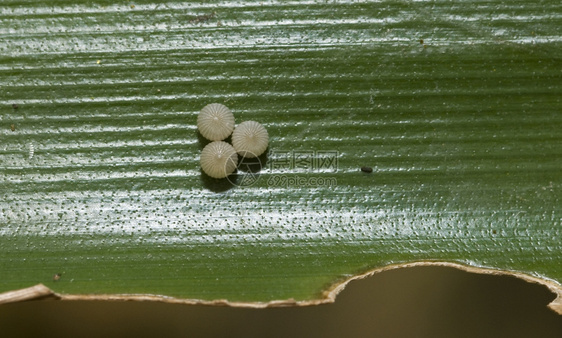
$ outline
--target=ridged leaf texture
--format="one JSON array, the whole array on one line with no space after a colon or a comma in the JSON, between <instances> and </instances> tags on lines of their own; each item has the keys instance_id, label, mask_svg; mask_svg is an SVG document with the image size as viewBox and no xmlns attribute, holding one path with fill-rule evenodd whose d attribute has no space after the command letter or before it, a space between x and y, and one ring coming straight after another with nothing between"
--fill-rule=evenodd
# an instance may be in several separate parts
<instances>
[{"instance_id":1,"label":"ridged leaf texture","mask_svg":"<svg viewBox=\"0 0 562 338\"><path fill-rule=\"evenodd\" d=\"M0 292L42 283L58 292L70 294L153 294L205 300L226 299L233 301L307 300L319 298L327 287L354 274L395 263L430 260L510 270L562 281L562 37L562 5L557 1L315 1L66 1L2 0L0 14ZM265 125L269 134L269 148L259 163L242 162L237 175L223 180L210 179L200 171L199 154L207 142L197 133L196 122L200 108L215 101L231 108L238 124L251 119ZM360 171L364 165L374 169L371 174Z\"/></svg>"}]
</instances>

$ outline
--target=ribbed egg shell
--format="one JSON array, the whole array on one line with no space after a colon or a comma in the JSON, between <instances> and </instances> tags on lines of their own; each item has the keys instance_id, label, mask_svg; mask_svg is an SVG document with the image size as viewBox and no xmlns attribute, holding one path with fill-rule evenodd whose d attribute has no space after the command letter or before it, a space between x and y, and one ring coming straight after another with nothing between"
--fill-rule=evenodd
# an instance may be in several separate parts
<instances>
[{"instance_id":1,"label":"ribbed egg shell","mask_svg":"<svg viewBox=\"0 0 562 338\"><path fill-rule=\"evenodd\" d=\"M202 108L197 119L197 126L201 134L206 138L212 141L218 141L223 140L229 136L230 136L234 128L235 122L234 116L228 107L218 103L211 103Z\"/></svg>"},{"instance_id":2,"label":"ribbed egg shell","mask_svg":"<svg viewBox=\"0 0 562 338\"><path fill-rule=\"evenodd\" d=\"M208 144L202 151L200 158L201 167L206 174L215 178L225 178L236 170L238 162L238 155L231 145L222 141L215 141Z\"/></svg>"},{"instance_id":3,"label":"ribbed egg shell","mask_svg":"<svg viewBox=\"0 0 562 338\"><path fill-rule=\"evenodd\" d=\"M237 126L232 135L232 140L233 146L237 153L245 157L250 158L259 156L267 150L269 137L267 131L264 126L257 122L253 121L246 121Z\"/></svg>"}]
</instances>

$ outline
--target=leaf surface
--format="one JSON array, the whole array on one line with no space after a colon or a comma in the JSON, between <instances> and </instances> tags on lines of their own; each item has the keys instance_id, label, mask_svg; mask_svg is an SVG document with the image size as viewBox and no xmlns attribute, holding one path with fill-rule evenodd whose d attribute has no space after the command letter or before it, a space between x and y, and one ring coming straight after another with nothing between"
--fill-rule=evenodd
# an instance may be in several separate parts
<instances>
[{"instance_id":1,"label":"leaf surface","mask_svg":"<svg viewBox=\"0 0 562 338\"><path fill-rule=\"evenodd\" d=\"M170 2L48 1L3 0L0 12L0 292L42 283L62 294L154 294L191 299L260 302L289 299L303 301L322 298L322 292L338 281L390 264L429 260L515 271L562 282L562 38L562 5L557 1L466 1L462 5L447 1L246 1ZM245 162L229 180L211 179L200 171L199 154L207 142L197 133L196 120L200 108L215 101L231 107L237 122L256 120L269 131L270 146L258 165ZM360 171L363 165L373 168L372 174Z\"/></svg>"}]
</instances>

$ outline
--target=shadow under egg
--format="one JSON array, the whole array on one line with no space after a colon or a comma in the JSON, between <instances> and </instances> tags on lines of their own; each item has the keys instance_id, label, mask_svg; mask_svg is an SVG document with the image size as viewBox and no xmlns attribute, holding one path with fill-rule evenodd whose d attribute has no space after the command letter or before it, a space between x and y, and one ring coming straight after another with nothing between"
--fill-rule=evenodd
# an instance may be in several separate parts
<instances>
[{"instance_id":1,"label":"shadow under egg","mask_svg":"<svg viewBox=\"0 0 562 338\"><path fill-rule=\"evenodd\" d=\"M200 150L201 150L212 141L211 141L207 139L197 130L196 135L197 133L198 145Z\"/></svg>"},{"instance_id":2,"label":"shadow under egg","mask_svg":"<svg viewBox=\"0 0 562 338\"><path fill-rule=\"evenodd\" d=\"M238 179L236 172L230 175L226 178L219 178L221 179L211 177L205 173L201 168L199 173L201 173L200 177L204 187L209 190L213 192L218 193L225 192L237 186L236 183Z\"/></svg>"},{"instance_id":3,"label":"shadow under egg","mask_svg":"<svg viewBox=\"0 0 562 338\"><path fill-rule=\"evenodd\" d=\"M247 173L257 173L267 166L268 156L267 149L263 154L257 157L253 158L246 158L239 155L238 170Z\"/></svg>"}]
</instances>

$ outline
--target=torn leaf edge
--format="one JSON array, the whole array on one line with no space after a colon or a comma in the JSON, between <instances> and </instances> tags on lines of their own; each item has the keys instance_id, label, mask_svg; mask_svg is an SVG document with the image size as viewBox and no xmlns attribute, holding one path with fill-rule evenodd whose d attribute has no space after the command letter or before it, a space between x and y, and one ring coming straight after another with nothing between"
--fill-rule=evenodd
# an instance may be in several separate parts
<instances>
[{"instance_id":1,"label":"torn leaf edge","mask_svg":"<svg viewBox=\"0 0 562 338\"><path fill-rule=\"evenodd\" d=\"M42 284L23 289L5 292L0 294L0 304L36 300L63 300L70 301L74 300L107 301L156 301L168 303L194 305L224 306L250 308L263 308L319 305L335 302L338 294L352 281L365 278L386 271L412 267L429 266L450 267L471 273L494 275L505 275L519 278L527 282L539 284L545 286L556 295L555 299L548 304L549 308L562 316L562 285L553 280L541 277L532 276L520 272L495 269L491 268L470 266L457 263L434 261L421 261L406 263L394 264L379 268L357 275L352 276L336 283L322 293L322 299L299 301L293 299L264 302L233 302L223 299L210 301L194 299L182 299L160 295L142 294L94 294L76 295L58 294Z\"/></svg>"}]
</instances>

